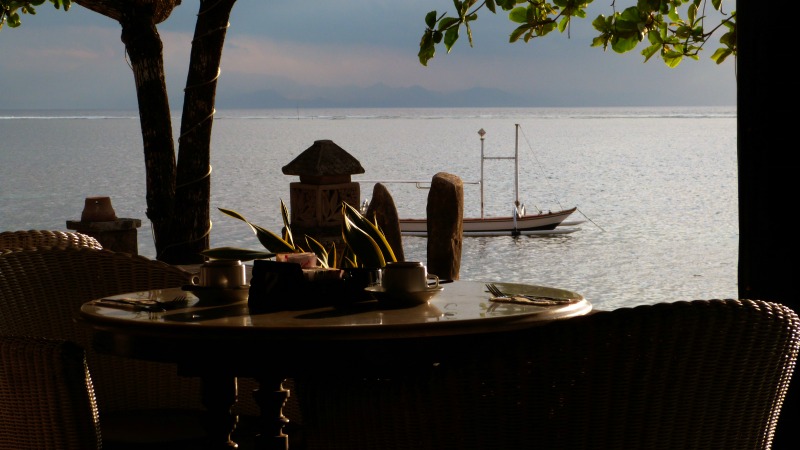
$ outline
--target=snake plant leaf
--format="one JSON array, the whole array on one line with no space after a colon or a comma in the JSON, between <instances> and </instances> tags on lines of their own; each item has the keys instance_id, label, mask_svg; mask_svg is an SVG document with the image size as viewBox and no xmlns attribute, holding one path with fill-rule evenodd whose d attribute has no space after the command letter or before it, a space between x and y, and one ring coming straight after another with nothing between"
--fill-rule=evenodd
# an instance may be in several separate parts
<instances>
[{"instance_id":1,"label":"snake plant leaf","mask_svg":"<svg viewBox=\"0 0 800 450\"><path fill-rule=\"evenodd\" d=\"M328 266L334 268L338 268L339 266L338 254L335 243L332 243L331 250L330 248L328 259Z\"/></svg>"},{"instance_id":2,"label":"snake plant leaf","mask_svg":"<svg viewBox=\"0 0 800 450\"><path fill-rule=\"evenodd\" d=\"M331 255L324 246L324 245L312 237L306 235L305 237L307 245L316 255L319 263L323 268L335 267L335 265L331 265L330 262ZM334 251L333 255L335 256L335 246L333 250Z\"/></svg>"},{"instance_id":3,"label":"snake plant leaf","mask_svg":"<svg viewBox=\"0 0 800 450\"><path fill-rule=\"evenodd\" d=\"M204 250L200 252L203 255L215 259L226 259L248 261L258 259L266 259L275 257L274 253L258 251L233 247L218 247Z\"/></svg>"},{"instance_id":4,"label":"snake plant leaf","mask_svg":"<svg viewBox=\"0 0 800 450\"><path fill-rule=\"evenodd\" d=\"M250 224L252 228L253 228L260 243L268 250L275 253L289 253L298 252L297 248L293 245L274 233L258 225Z\"/></svg>"},{"instance_id":5,"label":"snake plant leaf","mask_svg":"<svg viewBox=\"0 0 800 450\"><path fill-rule=\"evenodd\" d=\"M383 268L387 263L379 246L373 238L366 232L360 228L352 221L350 217L344 216L343 239L357 257L357 262L361 267L374 268Z\"/></svg>"},{"instance_id":6,"label":"snake plant leaf","mask_svg":"<svg viewBox=\"0 0 800 450\"><path fill-rule=\"evenodd\" d=\"M283 230L285 237L284 239L294 248L296 247L291 229L289 211L283 200L281 198L280 204L282 217L284 225L284 230Z\"/></svg>"},{"instance_id":7,"label":"snake plant leaf","mask_svg":"<svg viewBox=\"0 0 800 450\"><path fill-rule=\"evenodd\" d=\"M345 246L342 257L341 268L357 268L358 264L356 256L353 252L352 248L345 244Z\"/></svg>"},{"instance_id":8,"label":"snake plant leaf","mask_svg":"<svg viewBox=\"0 0 800 450\"><path fill-rule=\"evenodd\" d=\"M243 216L237 212L233 210L222 208L218 208L219 211L229 216L245 222L249 224L249 221Z\"/></svg>"},{"instance_id":9,"label":"snake plant leaf","mask_svg":"<svg viewBox=\"0 0 800 450\"><path fill-rule=\"evenodd\" d=\"M269 251L275 253L281 253L296 252L295 246L290 242L281 238L281 237L262 227L249 222L243 215L233 210L222 208L218 208L222 213L247 223L256 235L260 243Z\"/></svg>"},{"instance_id":10,"label":"snake plant leaf","mask_svg":"<svg viewBox=\"0 0 800 450\"><path fill-rule=\"evenodd\" d=\"M377 244L385 260L392 262L397 261L396 257L384 234L377 225L377 221L374 223L361 214L357 209L345 202L343 204L343 216L348 217L360 229L367 233Z\"/></svg>"}]
</instances>

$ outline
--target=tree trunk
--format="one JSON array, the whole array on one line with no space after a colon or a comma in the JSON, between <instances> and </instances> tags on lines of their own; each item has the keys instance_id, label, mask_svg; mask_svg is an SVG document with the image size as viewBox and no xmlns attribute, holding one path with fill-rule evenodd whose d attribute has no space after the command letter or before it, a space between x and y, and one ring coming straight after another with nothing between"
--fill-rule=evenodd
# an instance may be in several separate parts
<instances>
[{"instance_id":1,"label":"tree trunk","mask_svg":"<svg viewBox=\"0 0 800 450\"><path fill-rule=\"evenodd\" d=\"M147 200L147 216L151 221L156 241L156 247L159 251L166 245L160 238L169 232L171 219L174 215L175 193L175 174L176 166L169 105L164 74L162 43L152 16L146 11L131 10L121 14L122 37L131 65L135 81L138 101L146 170Z\"/></svg>"},{"instance_id":2,"label":"tree trunk","mask_svg":"<svg viewBox=\"0 0 800 450\"><path fill-rule=\"evenodd\" d=\"M178 160L176 164L171 118L164 73L162 43L155 25L166 19L181 0L145 0L134 2L127 0L75 0L81 6L118 21L122 27L122 39L129 57L136 85L145 160L147 192L147 216L152 225L158 259L171 264L189 264L203 262L204 258L198 253L209 247L210 213L210 147L216 87L224 41L229 19L235 0L201 0L193 43L184 99Z\"/></svg>"},{"instance_id":3,"label":"tree trunk","mask_svg":"<svg viewBox=\"0 0 800 450\"><path fill-rule=\"evenodd\" d=\"M210 146L217 81L229 17L236 0L201 0L196 24L184 97L177 169L177 182L175 194L175 210L172 216L172 226L168 236L169 241L158 247L158 259L172 264L186 264L203 262L204 258L199 252L209 247L210 215Z\"/></svg>"}]
</instances>

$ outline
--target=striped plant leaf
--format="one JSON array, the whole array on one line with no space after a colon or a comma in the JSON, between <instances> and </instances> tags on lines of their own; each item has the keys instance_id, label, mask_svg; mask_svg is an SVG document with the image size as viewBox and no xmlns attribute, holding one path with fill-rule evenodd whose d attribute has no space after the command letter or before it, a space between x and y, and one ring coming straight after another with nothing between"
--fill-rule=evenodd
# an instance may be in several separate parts
<instances>
[{"instance_id":1,"label":"striped plant leaf","mask_svg":"<svg viewBox=\"0 0 800 450\"><path fill-rule=\"evenodd\" d=\"M306 235L305 237L308 248L316 254L319 265L326 268L336 267L336 253L335 244L333 245L332 252L328 252L324 245L312 237Z\"/></svg>"},{"instance_id":2,"label":"striped plant leaf","mask_svg":"<svg viewBox=\"0 0 800 450\"><path fill-rule=\"evenodd\" d=\"M291 230L289 210L281 198L280 203L281 212L284 225L284 229L285 241L289 243L292 248L296 248L293 235Z\"/></svg>"},{"instance_id":3,"label":"striped plant leaf","mask_svg":"<svg viewBox=\"0 0 800 450\"><path fill-rule=\"evenodd\" d=\"M296 252L297 250L291 242L283 239L279 236L264 228L250 222L242 215L236 211L223 208L218 208L222 213L247 223L256 235L260 243L269 251L273 253L281 253Z\"/></svg>"},{"instance_id":4,"label":"striped plant leaf","mask_svg":"<svg viewBox=\"0 0 800 450\"><path fill-rule=\"evenodd\" d=\"M396 262L396 257L384 234L377 225L377 220L373 223L363 215L354 207L343 201L343 216L350 219L356 226L370 236L377 244L382 254L383 258L387 261L392 262Z\"/></svg>"},{"instance_id":5,"label":"striped plant leaf","mask_svg":"<svg viewBox=\"0 0 800 450\"><path fill-rule=\"evenodd\" d=\"M355 261L359 267L376 268L381 268L386 265L386 261L380 247L377 243L370 235L355 224L349 215L343 215L343 239L356 256L357 260Z\"/></svg>"}]
</instances>

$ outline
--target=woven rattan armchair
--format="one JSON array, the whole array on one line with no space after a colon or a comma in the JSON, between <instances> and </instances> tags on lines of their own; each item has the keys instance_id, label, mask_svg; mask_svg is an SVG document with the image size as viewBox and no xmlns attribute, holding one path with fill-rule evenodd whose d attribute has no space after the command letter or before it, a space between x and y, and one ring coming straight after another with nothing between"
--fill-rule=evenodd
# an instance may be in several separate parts
<instances>
[{"instance_id":1,"label":"woven rattan armchair","mask_svg":"<svg viewBox=\"0 0 800 450\"><path fill-rule=\"evenodd\" d=\"M375 367L382 365L381 354L391 355L385 369L370 375L347 373L346 355L339 355L340 365L322 375L310 373L296 377L296 394L300 396L304 414L305 439L309 448L386 449L699 449L770 449L783 401L794 370L800 344L800 319L791 309L771 302L740 300L696 300L626 308L563 320L513 333L489 334L468 339L444 338L438 341L427 340L416 351L400 355L391 342L375 343ZM427 370L403 370L407 366L427 367Z\"/></svg>"},{"instance_id":2,"label":"woven rattan armchair","mask_svg":"<svg viewBox=\"0 0 800 450\"><path fill-rule=\"evenodd\" d=\"M85 348L94 383L98 405L103 414L102 426L105 448L111 448L115 442L131 441L152 444L151 440L185 440L206 435L197 419L202 411L200 381L196 378L178 376L175 365L124 358L95 352L92 348L91 331L88 326L76 322L80 305L89 300L114 294L156 288L180 286L189 282L191 274L178 268L137 255L85 248L39 248L0 251L0 335L36 336L73 341Z\"/></svg>"},{"instance_id":3,"label":"woven rattan armchair","mask_svg":"<svg viewBox=\"0 0 800 450\"><path fill-rule=\"evenodd\" d=\"M20 230L18 231L8 231L0 232L0 250L4 249L8 249L32 247L86 247L96 249L102 249L103 247L96 238L82 233L65 231L35 230Z\"/></svg>"},{"instance_id":4,"label":"woven rattan armchair","mask_svg":"<svg viewBox=\"0 0 800 450\"><path fill-rule=\"evenodd\" d=\"M86 362L84 349L72 342L29 337L0 336L0 449L74 450L89 450L102 448L98 412L90 374Z\"/></svg>"}]
</instances>

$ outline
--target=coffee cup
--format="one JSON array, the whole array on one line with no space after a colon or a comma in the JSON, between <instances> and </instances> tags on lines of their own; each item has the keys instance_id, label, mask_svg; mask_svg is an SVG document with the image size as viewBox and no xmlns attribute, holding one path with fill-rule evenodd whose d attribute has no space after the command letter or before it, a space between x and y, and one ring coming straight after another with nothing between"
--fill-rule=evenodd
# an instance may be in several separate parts
<instances>
[{"instance_id":1,"label":"coffee cup","mask_svg":"<svg viewBox=\"0 0 800 450\"><path fill-rule=\"evenodd\" d=\"M427 269L422 262L407 262L390 262L383 268L381 278L381 286L386 291L394 291L415 292L424 291L431 287L438 287L439 283L438 276L427 273Z\"/></svg>"},{"instance_id":2,"label":"coffee cup","mask_svg":"<svg viewBox=\"0 0 800 450\"><path fill-rule=\"evenodd\" d=\"M192 284L206 287L227 288L237 288L246 284L246 276L244 264L239 260L211 260L201 265L199 275L195 275L192 279Z\"/></svg>"}]
</instances>

